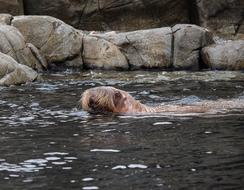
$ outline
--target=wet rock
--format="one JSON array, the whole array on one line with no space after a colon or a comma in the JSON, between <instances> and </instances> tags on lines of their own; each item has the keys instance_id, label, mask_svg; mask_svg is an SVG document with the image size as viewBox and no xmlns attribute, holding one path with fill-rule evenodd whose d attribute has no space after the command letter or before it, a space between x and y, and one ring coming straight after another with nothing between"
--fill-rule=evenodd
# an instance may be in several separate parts
<instances>
[{"instance_id":1,"label":"wet rock","mask_svg":"<svg viewBox=\"0 0 244 190\"><path fill-rule=\"evenodd\" d=\"M14 15L22 15L24 13L23 8L23 0L0 0L0 13L6 13Z\"/></svg>"},{"instance_id":2,"label":"wet rock","mask_svg":"<svg viewBox=\"0 0 244 190\"><path fill-rule=\"evenodd\" d=\"M43 62L38 59L32 52L31 50L25 42L25 40L23 36L15 27L7 25L0 25L0 52L1 52L8 55L12 57L18 62L21 64L23 64L35 69L40 70L42 70L43 64ZM35 53L38 54L38 52Z\"/></svg>"},{"instance_id":3,"label":"wet rock","mask_svg":"<svg viewBox=\"0 0 244 190\"><path fill-rule=\"evenodd\" d=\"M165 26L170 26L177 23L189 23L189 0L155 0L151 1L139 0L101 0L97 1L85 0L79 1L81 0L24 0L25 14L30 15L47 15L56 17L77 28L85 30L98 30L96 31L112 30L129 31L141 29L155 28Z\"/></svg>"},{"instance_id":4,"label":"wet rock","mask_svg":"<svg viewBox=\"0 0 244 190\"><path fill-rule=\"evenodd\" d=\"M199 68L200 56L200 52L202 48L214 42L213 41L212 35L209 31L204 28L195 25L181 24L177 24L179 25L175 25L172 29L173 33L173 64L174 68L179 69L183 69L198 70Z\"/></svg>"},{"instance_id":5,"label":"wet rock","mask_svg":"<svg viewBox=\"0 0 244 190\"><path fill-rule=\"evenodd\" d=\"M78 67L82 67L83 63L81 56L82 38L81 33L77 31L72 27L59 20L52 17L46 16L16 16L12 21L12 25L19 29L26 39L27 42L32 44L39 49L40 53L44 56L47 61L49 66L53 64L59 67L66 66Z\"/></svg>"},{"instance_id":6,"label":"wet rock","mask_svg":"<svg viewBox=\"0 0 244 190\"><path fill-rule=\"evenodd\" d=\"M124 55L120 52L119 48L115 45L106 40L95 37L89 36L85 36L83 40L83 58L85 66L89 68L113 69L128 69L128 64L126 59Z\"/></svg>"},{"instance_id":7,"label":"wet rock","mask_svg":"<svg viewBox=\"0 0 244 190\"><path fill-rule=\"evenodd\" d=\"M11 19L12 21L13 16L9 14L0 14L0 24L10 25L11 23Z\"/></svg>"},{"instance_id":8,"label":"wet rock","mask_svg":"<svg viewBox=\"0 0 244 190\"><path fill-rule=\"evenodd\" d=\"M171 28L167 27L163 28L154 29L146 30L142 30L131 32L119 33L111 32L99 35L93 34L96 36L105 39L114 44L118 46L122 53L124 54L131 69L146 68L167 68L171 67L171 53L172 33Z\"/></svg>"},{"instance_id":9,"label":"wet rock","mask_svg":"<svg viewBox=\"0 0 244 190\"><path fill-rule=\"evenodd\" d=\"M228 70L237 70L244 69L244 40L238 40L234 41L228 41L220 44L216 44L206 47L202 50L202 55L204 63L209 67L213 69Z\"/></svg>"},{"instance_id":10,"label":"wet rock","mask_svg":"<svg viewBox=\"0 0 244 190\"><path fill-rule=\"evenodd\" d=\"M244 34L244 28L242 27L244 24L243 22L244 16L243 12L244 8L244 1L242 0L198 0L196 4L198 9L200 23L202 27L207 27L215 32L224 36L235 35L240 33Z\"/></svg>"},{"instance_id":11,"label":"wet rock","mask_svg":"<svg viewBox=\"0 0 244 190\"><path fill-rule=\"evenodd\" d=\"M29 67L28 66L17 63L13 58L7 55L0 52L0 85L4 86L17 85L29 82L31 82L37 79L38 75L34 70Z\"/></svg>"}]
</instances>

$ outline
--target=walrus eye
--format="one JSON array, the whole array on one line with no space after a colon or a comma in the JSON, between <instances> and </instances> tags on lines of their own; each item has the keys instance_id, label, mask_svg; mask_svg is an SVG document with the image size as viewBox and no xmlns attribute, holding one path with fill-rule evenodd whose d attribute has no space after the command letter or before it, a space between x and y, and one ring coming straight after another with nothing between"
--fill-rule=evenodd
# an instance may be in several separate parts
<instances>
[{"instance_id":1,"label":"walrus eye","mask_svg":"<svg viewBox=\"0 0 244 190\"><path fill-rule=\"evenodd\" d=\"M91 97L90 97L88 105L90 108L94 108L96 104L93 98Z\"/></svg>"},{"instance_id":2,"label":"walrus eye","mask_svg":"<svg viewBox=\"0 0 244 190\"><path fill-rule=\"evenodd\" d=\"M118 91L116 91L114 95L116 99L120 99L122 96L122 94Z\"/></svg>"},{"instance_id":3,"label":"walrus eye","mask_svg":"<svg viewBox=\"0 0 244 190\"><path fill-rule=\"evenodd\" d=\"M119 107L117 106L120 105L122 97L122 96L121 92L117 91L114 93L114 98L113 96L114 101L113 99L115 107Z\"/></svg>"}]
</instances>

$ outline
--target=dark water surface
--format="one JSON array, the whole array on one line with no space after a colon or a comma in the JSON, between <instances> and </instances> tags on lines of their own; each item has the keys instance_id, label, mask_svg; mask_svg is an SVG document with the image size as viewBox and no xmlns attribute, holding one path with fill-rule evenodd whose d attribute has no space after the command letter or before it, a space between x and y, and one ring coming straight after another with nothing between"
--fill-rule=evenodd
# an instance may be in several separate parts
<instances>
[{"instance_id":1,"label":"dark water surface","mask_svg":"<svg viewBox=\"0 0 244 190\"><path fill-rule=\"evenodd\" d=\"M43 76L44 81L26 85L8 88L0 87L0 190L20 190L40 189L61 190L75 189L79 190L108 189L201 189L244 189L244 109L236 112L205 116L187 116L139 115L135 116L123 115L91 115L77 108L77 104L81 93L88 88L103 85L110 85L128 91L136 98L147 104L174 101L190 103L197 100L215 100L219 98L236 98L244 95L244 73L236 72L212 72L198 73L176 72L172 73L162 72L98 72L52 74Z\"/></svg>"}]
</instances>

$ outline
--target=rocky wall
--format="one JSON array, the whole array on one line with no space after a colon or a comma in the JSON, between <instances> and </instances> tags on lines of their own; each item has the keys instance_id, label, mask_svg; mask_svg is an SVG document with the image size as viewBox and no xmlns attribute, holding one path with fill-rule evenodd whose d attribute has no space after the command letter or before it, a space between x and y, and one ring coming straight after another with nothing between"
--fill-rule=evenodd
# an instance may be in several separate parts
<instances>
[{"instance_id":1,"label":"rocky wall","mask_svg":"<svg viewBox=\"0 0 244 190\"><path fill-rule=\"evenodd\" d=\"M73 26L80 29L85 30L108 31L108 30L129 31L144 29L157 28L171 26L178 24L195 24L209 29L226 38L243 38L244 28L243 24L244 16L244 0L161 0L100 0L96 1L90 0L23 0L24 4L24 13L27 15L48 15L56 17Z\"/></svg>"},{"instance_id":2,"label":"rocky wall","mask_svg":"<svg viewBox=\"0 0 244 190\"><path fill-rule=\"evenodd\" d=\"M165 27L141 30L137 30L129 32L118 32L114 31L106 32L90 31L90 32L78 30L58 19L48 16L14 16L7 14L0 14L0 51L2 56L3 64L2 68L8 67L7 62L9 59L11 65L13 61L26 67L39 71L58 69L77 68L81 70L86 69L128 70L145 69L170 70L192 70L197 71L202 69L235 70L244 70L244 56L243 48L244 40L215 41L212 34L208 29L196 25L186 24L178 24L172 27ZM11 59L3 57L6 55L12 57ZM3 77L9 73L3 72Z\"/></svg>"}]
</instances>

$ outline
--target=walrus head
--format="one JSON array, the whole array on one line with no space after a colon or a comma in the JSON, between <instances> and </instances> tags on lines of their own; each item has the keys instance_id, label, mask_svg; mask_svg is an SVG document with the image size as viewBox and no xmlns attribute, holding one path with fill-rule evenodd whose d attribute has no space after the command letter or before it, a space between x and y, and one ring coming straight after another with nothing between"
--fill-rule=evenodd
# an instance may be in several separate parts
<instances>
[{"instance_id":1,"label":"walrus head","mask_svg":"<svg viewBox=\"0 0 244 190\"><path fill-rule=\"evenodd\" d=\"M80 100L83 110L90 112L98 112L102 113L107 112L122 113L135 112L134 110L139 108L141 104L137 101L130 95L126 92L115 88L114 87L104 86L100 86L102 87L97 87L86 90L82 95L81 102Z\"/></svg>"}]
</instances>

